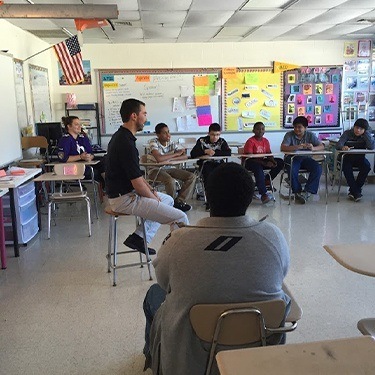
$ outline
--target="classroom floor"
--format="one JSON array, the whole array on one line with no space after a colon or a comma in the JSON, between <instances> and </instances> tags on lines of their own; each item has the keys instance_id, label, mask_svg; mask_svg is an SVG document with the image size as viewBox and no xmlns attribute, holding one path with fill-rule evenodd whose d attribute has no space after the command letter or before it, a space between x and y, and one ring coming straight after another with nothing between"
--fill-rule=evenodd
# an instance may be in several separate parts
<instances>
[{"instance_id":1,"label":"classroom floor","mask_svg":"<svg viewBox=\"0 0 375 375\"><path fill-rule=\"evenodd\" d=\"M46 216L43 214L43 230L25 247L21 248L21 257L14 259L12 247L7 247L8 257L8 269L0 271L0 374L61 374L100 375L108 374L143 375L143 339L144 321L142 303L145 294L152 282L148 280L147 269L132 268L118 271L118 287L112 287L111 274L107 273L105 256L107 249L108 221L103 212L99 220L94 219L92 238L87 237L87 227L84 211L74 210L72 219L67 218L67 210L61 207L56 227L52 227L51 240L46 240ZM375 279L352 272L339 265L323 248L323 244L370 242L375 243L374 213L375 209L375 184L365 185L363 201L356 203L347 200L344 187L340 203L336 202L337 192L331 193L327 206L321 189L321 199L309 202L305 206L292 204L280 199L276 192L277 203L265 206L255 199L247 213L257 219L269 214L267 220L279 226L290 244L291 254L291 266L286 281L305 313L296 331L288 334L287 342L291 343L348 337L361 336L356 326L358 320L365 317L375 317ZM193 225L199 218L207 216L201 202L193 200L194 209L187 214ZM119 239L124 239L134 228L134 218L122 218L120 226ZM169 230L164 225L153 241L152 247L158 248Z\"/></svg>"}]
</instances>

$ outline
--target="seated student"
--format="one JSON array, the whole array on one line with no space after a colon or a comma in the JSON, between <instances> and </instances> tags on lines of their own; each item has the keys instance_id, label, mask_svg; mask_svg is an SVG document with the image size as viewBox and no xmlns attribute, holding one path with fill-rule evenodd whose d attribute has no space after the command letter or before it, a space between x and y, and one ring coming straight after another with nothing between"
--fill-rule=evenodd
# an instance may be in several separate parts
<instances>
[{"instance_id":1,"label":"seated student","mask_svg":"<svg viewBox=\"0 0 375 375\"><path fill-rule=\"evenodd\" d=\"M256 185L261 196L262 203L265 204L269 202L270 198L267 193L266 185L271 183L265 179L264 169L270 169L269 174L272 180L277 176L282 169L284 164L283 159L270 157L255 159L252 158L245 161L245 168L253 172L256 181ZM243 154L262 154L271 153L270 142L264 137L265 127L262 122L256 122L253 127L254 136L248 139L245 144Z\"/></svg>"},{"instance_id":2,"label":"seated student","mask_svg":"<svg viewBox=\"0 0 375 375\"><path fill-rule=\"evenodd\" d=\"M210 217L199 220L196 226L177 229L165 240L153 262L158 283L151 286L145 298L143 306L146 318L145 344L144 351L146 358L145 368L152 367L153 374L178 375L203 374L209 354L193 331L189 319L189 312L192 306L198 303L232 303L281 299L286 302L288 312L290 299L283 291L282 284L289 268L289 248L281 230L274 225L265 221L259 222L246 215L247 208L251 202L254 190L254 182L249 172L237 163L230 162L222 164L210 174L206 188L208 201L211 207ZM280 344L282 339L279 334L270 338L269 344Z\"/></svg>"},{"instance_id":3,"label":"seated student","mask_svg":"<svg viewBox=\"0 0 375 375\"><path fill-rule=\"evenodd\" d=\"M344 165L342 165L342 170L349 186L349 192L348 197L356 202L358 202L362 197L362 189L368 174L371 169L370 163L366 158L364 154L359 154L355 155L346 155L344 159ZM368 149L373 150L375 147L374 140L369 130L369 125L367 119L360 118L355 121L353 128L345 131L341 136L336 146L336 149L345 151L353 148L356 149ZM354 178L353 167L357 167L359 169L359 173L356 179Z\"/></svg>"},{"instance_id":4,"label":"seated student","mask_svg":"<svg viewBox=\"0 0 375 375\"><path fill-rule=\"evenodd\" d=\"M191 158L197 158L205 155L212 156L231 156L231 150L227 143L224 139L220 137L221 133L221 126L217 123L212 123L209 127L209 131L207 136L201 137L197 140L196 144L191 151ZM203 162L201 159L198 163L202 169L203 165L202 173L204 186L206 186L207 180L211 172L223 162L223 160L210 160ZM206 209L209 209L209 205L210 204L206 203Z\"/></svg>"},{"instance_id":5,"label":"seated student","mask_svg":"<svg viewBox=\"0 0 375 375\"><path fill-rule=\"evenodd\" d=\"M293 157L293 170L290 171L291 156L286 156L284 160L289 176L292 190L295 195L295 201L301 204L305 204L310 194L317 194L319 187L319 183L322 172L322 166L310 156L304 156ZM293 130L286 133L283 140L280 148L282 152L292 152L300 150L305 150L316 151L325 149L323 143L318 139L314 133L306 130L308 126L308 122L306 118L302 116L297 116L293 122ZM301 168L305 169L309 172L309 176L305 186L304 193L298 178L298 173Z\"/></svg>"},{"instance_id":6,"label":"seated student","mask_svg":"<svg viewBox=\"0 0 375 375\"><path fill-rule=\"evenodd\" d=\"M66 134L59 140L58 147L58 155L59 161L64 163L68 162L91 161L95 158L92 152L92 147L88 138L88 137L83 134L79 118L75 116L68 116L66 117L62 117L62 121L65 127ZM93 166L95 180L101 182L104 186L104 163L101 162ZM85 178L91 178L91 172L89 168L86 168L85 173Z\"/></svg>"},{"instance_id":7,"label":"seated student","mask_svg":"<svg viewBox=\"0 0 375 375\"><path fill-rule=\"evenodd\" d=\"M189 211L191 207L186 201L192 194L195 184L196 176L191 172L178 168L170 168L166 167L160 170L157 168L152 169L149 173L149 178L158 180L165 185L166 193L175 199L174 206L184 212ZM187 157L185 149L175 142L170 141L171 137L167 124L162 123L158 123L155 128L156 138L149 141L149 147L151 155L151 161L163 162L170 160L186 160ZM182 185L176 197L176 186L174 178L182 181Z\"/></svg>"}]
</instances>

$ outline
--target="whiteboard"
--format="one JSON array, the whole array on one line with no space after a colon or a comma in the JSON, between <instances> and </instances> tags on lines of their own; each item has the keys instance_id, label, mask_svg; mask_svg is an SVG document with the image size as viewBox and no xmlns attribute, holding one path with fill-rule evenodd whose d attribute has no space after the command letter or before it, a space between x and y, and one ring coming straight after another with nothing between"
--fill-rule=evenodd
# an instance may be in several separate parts
<instances>
[{"instance_id":1,"label":"whiteboard","mask_svg":"<svg viewBox=\"0 0 375 375\"><path fill-rule=\"evenodd\" d=\"M21 60L14 59L15 75L15 87L16 93L17 113L17 117L19 128L21 129L29 125L28 122L28 117L27 112L25 92L24 79L23 64Z\"/></svg>"},{"instance_id":2,"label":"whiteboard","mask_svg":"<svg viewBox=\"0 0 375 375\"><path fill-rule=\"evenodd\" d=\"M153 132L158 123L163 122L167 124L171 132L185 133L194 132L207 133L209 125L213 122L220 122L220 97L218 93L219 77L217 69L193 70L179 70L145 70L141 71L127 70L99 70L99 98L102 122L102 134L111 135L123 124L119 113L122 102L129 98L135 98L145 102L148 120L144 128L144 133ZM195 99L202 94L198 91L197 77L207 77L208 81L208 102L201 105Z\"/></svg>"},{"instance_id":3,"label":"whiteboard","mask_svg":"<svg viewBox=\"0 0 375 375\"><path fill-rule=\"evenodd\" d=\"M29 73L30 79L31 93L33 112L34 123L41 122L52 122L52 116L49 85L48 75L48 71L46 68L40 67L33 65L29 65ZM41 118L42 112L44 115L44 119Z\"/></svg>"},{"instance_id":4,"label":"whiteboard","mask_svg":"<svg viewBox=\"0 0 375 375\"><path fill-rule=\"evenodd\" d=\"M21 159L22 155L20 137L20 133L17 120L17 107L16 98L15 79L14 64L11 56L0 53L0 69L1 73L0 86L0 92L3 93L3 97L0 101L0 111L1 115L0 120L0 167L8 165L13 161Z\"/></svg>"}]
</instances>

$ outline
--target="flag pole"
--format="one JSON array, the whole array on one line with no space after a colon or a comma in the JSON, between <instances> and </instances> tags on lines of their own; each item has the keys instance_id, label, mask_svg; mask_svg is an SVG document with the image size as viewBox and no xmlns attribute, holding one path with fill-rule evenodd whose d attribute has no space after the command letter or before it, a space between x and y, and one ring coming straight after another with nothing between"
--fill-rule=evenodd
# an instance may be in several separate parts
<instances>
[{"instance_id":1,"label":"flag pole","mask_svg":"<svg viewBox=\"0 0 375 375\"><path fill-rule=\"evenodd\" d=\"M23 60L21 61L24 62L44 52L54 47L55 46L51 46L41 51L34 54Z\"/></svg>"}]
</instances>

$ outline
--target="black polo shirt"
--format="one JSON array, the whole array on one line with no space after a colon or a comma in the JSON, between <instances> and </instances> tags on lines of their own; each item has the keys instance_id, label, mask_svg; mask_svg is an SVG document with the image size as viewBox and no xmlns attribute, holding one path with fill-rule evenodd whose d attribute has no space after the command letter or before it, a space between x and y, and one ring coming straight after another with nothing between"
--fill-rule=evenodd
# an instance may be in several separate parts
<instances>
[{"instance_id":1,"label":"black polo shirt","mask_svg":"<svg viewBox=\"0 0 375 375\"><path fill-rule=\"evenodd\" d=\"M106 191L109 198L114 198L128 193L134 190L130 180L132 180L143 176L139 166L139 154L135 144L136 139L130 130L121 126L112 137L108 145L106 164L105 180L106 184Z\"/></svg>"}]
</instances>

